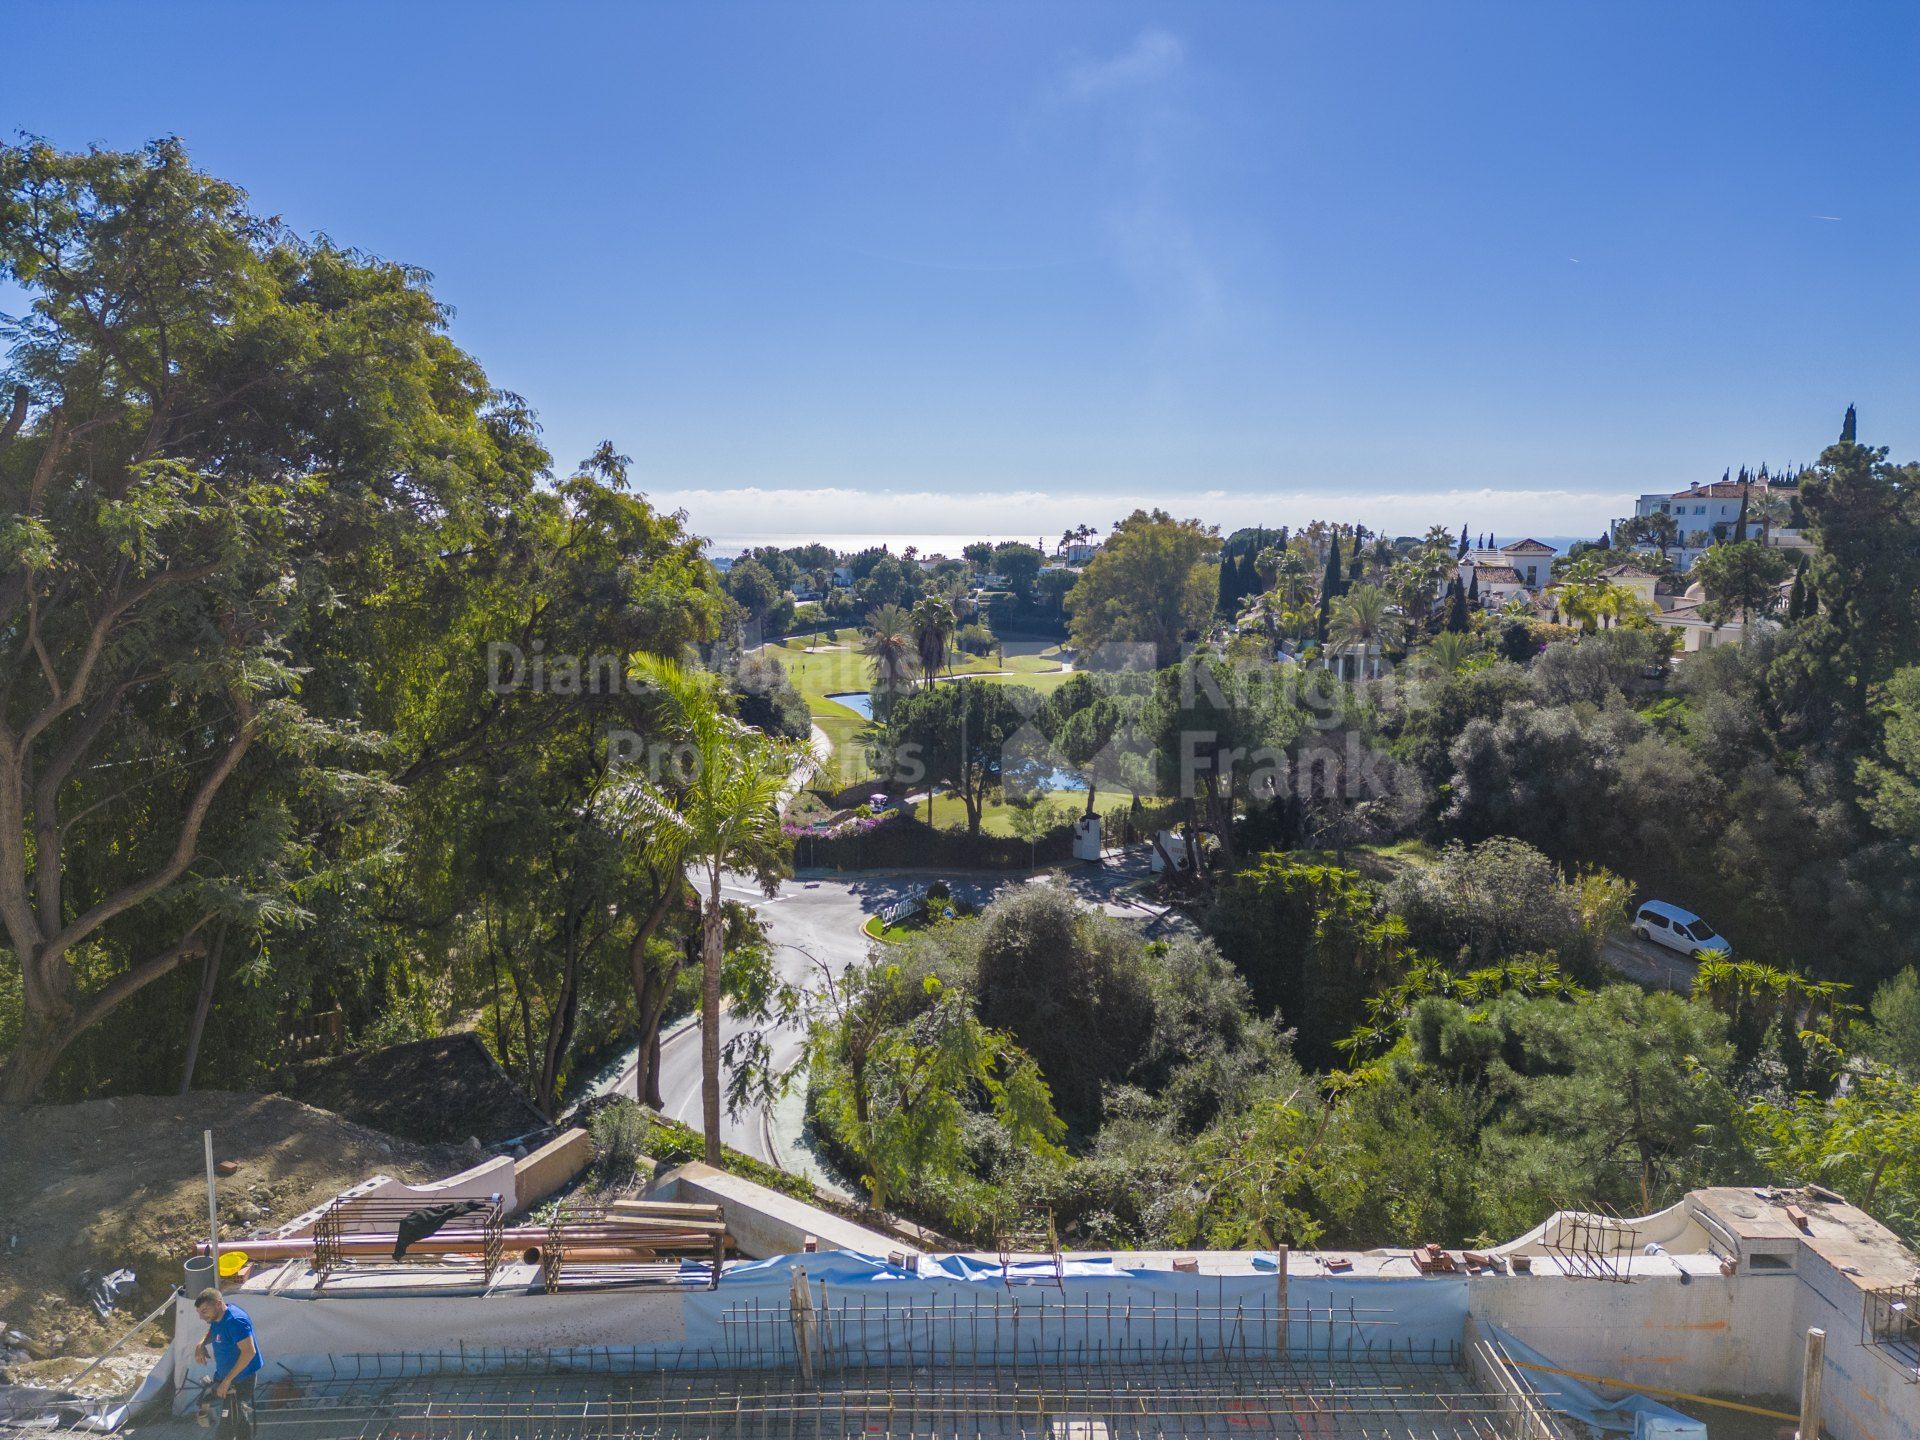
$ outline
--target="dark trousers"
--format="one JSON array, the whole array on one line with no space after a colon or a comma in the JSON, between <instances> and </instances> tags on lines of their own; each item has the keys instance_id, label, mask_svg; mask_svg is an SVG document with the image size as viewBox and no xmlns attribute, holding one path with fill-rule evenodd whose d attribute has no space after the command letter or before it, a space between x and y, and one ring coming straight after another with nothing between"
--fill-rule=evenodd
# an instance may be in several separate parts
<instances>
[{"instance_id":1,"label":"dark trousers","mask_svg":"<svg viewBox=\"0 0 1920 1440\"><path fill-rule=\"evenodd\" d=\"M215 1396L213 1403L216 1418L214 1428L215 1440L255 1440L255 1374L248 1374L233 1381L225 1398Z\"/></svg>"}]
</instances>

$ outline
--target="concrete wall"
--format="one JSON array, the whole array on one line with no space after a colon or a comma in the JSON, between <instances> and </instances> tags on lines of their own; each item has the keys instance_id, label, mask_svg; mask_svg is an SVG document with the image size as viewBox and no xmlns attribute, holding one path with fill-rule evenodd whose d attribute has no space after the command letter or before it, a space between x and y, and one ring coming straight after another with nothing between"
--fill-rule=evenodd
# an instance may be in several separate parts
<instances>
[{"instance_id":1,"label":"concrete wall","mask_svg":"<svg viewBox=\"0 0 1920 1440\"><path fill-rule=\"evenodd\" d=\"M1630 1281L1587 1279L1548 1274L1478 1277L1469 1286L1469 1312L1479 1321L1496 1325L1566 1368L1658 1387L1723 1396L1778 1395L1787 1376L1798 1376L1790 1321L1797 1287L1791 1273L1724 1276L1712 1257L1686 1256L1636 1269Z\"/></svg>"},{"instance_id":2,"label":"concrete wall","mask_svg":"<svg viewBox=\"0 0 1920 1440\"><path fill-rule=\"evenodd\" d=\"M587 1130L576 1127L564 1132L514 1164L515 1209L525 1210L563 1189L591 1163L593 1153L591 1138Z\"/></svg>"},{"instance_id":3,"label":"concrete wall","mask_svg":"<svg viewBox=\"0 0 1920 1440\"><path fill-rule=\"evenodd\" d=\"M516 1184L516 1163L509 1157L500 1155L440 1181L412 1184L379 1174L341 1193L333 1199L386 1198L417 1198L423 1205L444 1203L455 1199L480 1198L499 1193L509 1214L519 1206ZM330 1200L278 1228L273 1234L288 1237L310 1235L322 1212L334 1201ZM244 1241L227 1241L227 1248L244 1248Z\"/></svg>"},{"instance_id":4,"label":"concrete wall","mask_svg":"<svg viewBox=\"0 0 1920 1440\"><path fill-rule=\"evenodd\" d=\"M650 1198L696 1203L718 1204L740 1253L755 1259L802 1252L806 1237L816 1237L820 1251L841 1250L884 1257L890 1252L917 1253L912 1246L740 1177L696 1162L669 1172L650 1193Z\"/></svg>"}]
</instances>

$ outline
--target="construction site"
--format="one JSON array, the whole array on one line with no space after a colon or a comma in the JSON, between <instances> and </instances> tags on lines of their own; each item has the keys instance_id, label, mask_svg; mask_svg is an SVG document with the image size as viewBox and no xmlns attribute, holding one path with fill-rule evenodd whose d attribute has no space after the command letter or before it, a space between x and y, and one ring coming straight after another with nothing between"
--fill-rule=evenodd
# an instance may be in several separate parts
<instances>
[{"instance_id":1,"label":"construction site","mask_svg":"<svg viewBox=\"0 0 1920 1440\"><path fill-rule=\"evenodd\" d=\"M1920 1427L1920 1261L1883 1227L1830 1191L1709 1188L1642 1218L1559 1211L1529 1233L1487 1250L1062 1252L1044 1219L990 1253L930 1253L740 1177L696 1164L658 1174L640 1197L592 1205L560 1199L591 1149L577 1130L522 1159L497 1158L437 1183L409 1185L378 1175L267 1234L209 1237L184 1264L171 1345L130 1405L61 1423L159 1436L202 1434L194 1414L209 1382L190 1298L214 1281L251 1316L261 1338L258 1423L286 1440L532 1440L542 1437L1031 1437L1048 1440L1277 1436L1327 1440L1537 1440L1616 1435L1754 1440L1825 1433L1837 1440L1917 1440Z\"/></svg>"}]
</instances>

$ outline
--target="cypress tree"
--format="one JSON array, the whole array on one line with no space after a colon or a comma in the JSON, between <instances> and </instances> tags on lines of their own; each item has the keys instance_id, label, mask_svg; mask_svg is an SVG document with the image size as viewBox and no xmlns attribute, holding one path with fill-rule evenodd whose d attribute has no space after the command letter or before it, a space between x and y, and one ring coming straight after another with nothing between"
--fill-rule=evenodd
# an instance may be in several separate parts
<instances>
[{"instance_id":1,"label":"cypress tree","mask_svg":"<svg viewBox=\"0 0 1920 1440\"><path fill-rule=\"evenodd\" d=\"M1467 527L1464 522L1459 540L1458 557L1465 558L1469 548L1469 537Z\"/></svg>"},{"instance_id":2,"label":"cypress tree","mask_svg":"<svg viewBox=\"0 0 1920 1440\"><path fill-rule=\"evenodd\" d=\"M1447 617L1445 628L1452 633L1467 633L1470 628L1466 596L1456 581L1452 600Z\"/></svg>"},{"instance_id":3,"label":"cypress tree","mask_svg":"<svg viewBox=\"0 0 1920 1440\"><path fill-rule=\"evenodd\" d=\"M1805 602L1806 588L1803 576L1796 575L1789 593L1786 609L1789 623L1796 622L1803 618Z\"/></svg>"},{"instance_id":4,"label":"cypress tree","mask_svg":"<svg viewBox=\"0 0 1920 1440\"><path fill-rule=\"evenodd\" d=\"M1323 578L1319 599L1317 625L1319 640L1324 643L1327 631L1331 602L1343 590L1339 535L1336 529L1330 541L1326 568Z\"/></svg>"},{"instance_id":5,"label":"cypress tree","mask_svg":"<svg viewBox=\"0 0 1920 1440\"><path fill-rule=\"evenodd\" d=\"M1743 482L1741 496L1741 503L1736 525L1735 538L1736 542L1744 542L1748 537L1748 514L1750 490L1745 482L1746 476L1743 468L1742 476Z\"/></svg>"},{"instance_id":6,"label":"cypress tree","mask_svg":"<svg viewBox=\"0 0 1920 1440\"><path fill-rule=\"evenodd\" d=\"M1476 567L1470 578L1466 594L1467 601L1477 605L1480 598Z\"/></svg>"},{"instance_id":7,"label":"cypress tree","mask_svg":"<svg viewBox=\"0 0 1920 1440\"><path fill-rule=\"evenodd\" d=\"M1849 404L1845 413L1840 439L1843 444L1856 444L1856 411L1853 405Z\"/></svg>"}]
</instances>

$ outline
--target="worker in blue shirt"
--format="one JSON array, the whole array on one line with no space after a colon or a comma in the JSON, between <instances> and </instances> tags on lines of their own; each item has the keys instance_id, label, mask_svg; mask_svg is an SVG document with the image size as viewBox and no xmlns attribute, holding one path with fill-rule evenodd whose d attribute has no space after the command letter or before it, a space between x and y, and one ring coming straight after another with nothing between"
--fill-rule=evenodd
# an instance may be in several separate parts
<instances>
[{"instance_id":1,"label":"worker in blue shirt","mask_svg":"<svg viewBox=\"0 0 1920 1440\"><path fill-rule=\"evenodd\" d=\"M256 1378L263 1364L253 1323L244 1310L228 1303L219 1289L210 1287L202 1291L195 1303L196 1312L208 1326L207 1334L194 1351L197 1362L213 1364L212 1404L220 1413L218 1432L242 1440L254 1440L254 1395Z\"/></svg>"}]
</instances>

